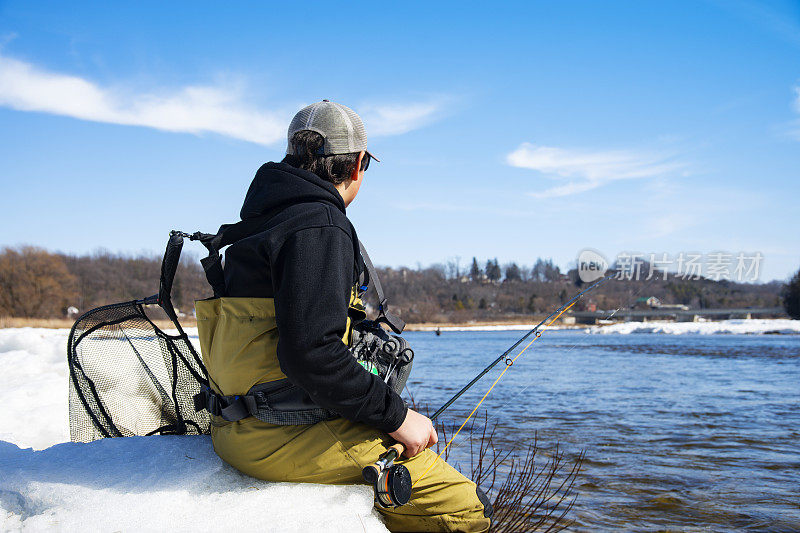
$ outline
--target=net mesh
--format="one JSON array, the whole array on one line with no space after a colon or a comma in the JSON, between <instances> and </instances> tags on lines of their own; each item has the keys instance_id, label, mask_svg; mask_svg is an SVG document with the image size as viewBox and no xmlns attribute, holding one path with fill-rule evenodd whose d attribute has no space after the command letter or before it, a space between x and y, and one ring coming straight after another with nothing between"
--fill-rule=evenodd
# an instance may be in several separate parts
<instances>
[{"instance_id":1,"label":"net mesh","mask_svg":"<svg viewBox=\"0 0 800 533\"><path fill-rule=\"evenodd\" d=\"M176 334L165 333L146 314L144 300L109 305L92 310L79 318L73 326L68 339L68 359L70 374L69 410L71 441L86 442L107 437L140 436L158 434L195 434L208 433L210 428L207 411L195 411L193 398L207 382L205 369L197 352L179 325Z\"/></svg>"}]
</instances>

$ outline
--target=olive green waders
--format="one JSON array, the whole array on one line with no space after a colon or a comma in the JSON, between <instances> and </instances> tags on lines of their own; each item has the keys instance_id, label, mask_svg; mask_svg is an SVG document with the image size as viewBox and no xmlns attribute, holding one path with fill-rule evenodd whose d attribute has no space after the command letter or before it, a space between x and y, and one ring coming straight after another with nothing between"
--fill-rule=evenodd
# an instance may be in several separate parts
<instances>
[{"instance_id":1,"label":"olive green waders","mask_svg":"<svg viewBox=\"0 0 800 533\"><path fill-rule=\"evenodd\" d=\"M252 416L231 422L212 416L212 438L215 451L226 462L246 474L269 481L345 484L364 483L361 474L362 468L375 462L392 442L388 435L369 426L340 418L299 425L275 425ZM234 298L224 297L196 302L199 337L203 359L209 374L212 388L220 395L247 394L253 386L285 379L277 359L277 332L273 300L269 298ZM397 461L408 468L415 484L408 505L392 509L378 508L391 531L454 531L479 532L488 530L490 522L476 493L476 485L430 451L426 450L413 458ZM354 291L351 297L351 307L363 309ZM420 482L416 482L433 461L437 462ZM349 337L351 321L348 317L345 339Z\"/></svg>"},{"instance_id":2,"label":"olive green waders","mask_svg":"<svg viewBox=\"0 0 800 533\"><path fill-rule=\"evenodd\" d=\"M373 463L392 441L388 436L368 426L339 418L310 425L296 426L271 425L251 417L237 422L214 423L212 434L215 451L225 461L239 470L252 476L270 481L305 482L331 484L353 484L364 483L361 474L362 468ZM390 531L454 531L475 532L488 531L489 519L484 517L484 507L477 497L475 484L435 455L431 450L426 450L413 458L397 461L409 469L412 480L416 481L435 459L437 463L413 489L410 502L404 506L392 509L377 508Z\"/></svg>"}]
</instances>

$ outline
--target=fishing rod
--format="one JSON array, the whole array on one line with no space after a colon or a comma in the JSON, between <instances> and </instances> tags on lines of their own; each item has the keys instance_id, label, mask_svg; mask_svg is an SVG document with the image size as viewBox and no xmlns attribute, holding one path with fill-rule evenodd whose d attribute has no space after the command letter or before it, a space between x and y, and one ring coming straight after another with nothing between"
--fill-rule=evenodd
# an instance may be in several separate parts
<instances>
[{"instance_id":1,"label":"fishing rod","mask_svg":"<svg viewBox=\"0 0 800 533\"><path fill-rule=\"evenodd\" d=\"M579 292L569 300L547 316L486 367L438 409L430 418L432 423L470 388L502 361L507 365L466 419L454 434L437 457L437 461L471 418L503 375L541 334L540 328L549 326L586 294L600 286L617 275L617 272L612 272ZM374 464L366 466L362 471L363 479L374 486L375 500L382 508L392 508L404 505L409 501L413 485L409 470L403 465L393 463L405 450L402 443L394 443ZM532 335L535 335L528 345L512 359L509 354ZM436 462L435 460L420 477L417 482L423 478Z\"/></svg>"}]
</instances>

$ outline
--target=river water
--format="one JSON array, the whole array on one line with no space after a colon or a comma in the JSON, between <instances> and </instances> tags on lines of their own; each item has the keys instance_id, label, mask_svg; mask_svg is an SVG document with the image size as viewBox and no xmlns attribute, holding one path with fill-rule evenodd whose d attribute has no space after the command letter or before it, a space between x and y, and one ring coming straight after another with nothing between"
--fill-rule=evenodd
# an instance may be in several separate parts
<instances>
[{"instance_id":1,"label":"river water","mask_svg":"<svg viewBox=\"0 0 800 533\"><path fill-rule=\"evenodd\" d=\"M484 403L491 421L498 423L498 437L503 447L523 450L536 434L544 454L558 442L571 462L583 450L587 455L575 486L578 497L570 516L575 531L624 530L724 531L739 530L800 531L800 335L591 335L576 330L546 331L505 375ZM437 408L524 332L443 332L440 337L428 332L410 332L405 335L417 352L409 386L418 402ZM501 363L448 411L443 419L460 423L505 366ZM450 462L460 462L468 468L468 439L458 437Z\"/></svg>"}]
</instances>

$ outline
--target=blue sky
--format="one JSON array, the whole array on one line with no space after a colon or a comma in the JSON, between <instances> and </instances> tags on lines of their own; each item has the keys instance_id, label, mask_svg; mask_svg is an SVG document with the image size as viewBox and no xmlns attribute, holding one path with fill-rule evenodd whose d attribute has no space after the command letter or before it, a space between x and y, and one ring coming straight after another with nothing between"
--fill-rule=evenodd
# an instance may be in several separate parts
<instances>
[{"instance_id":1,"label":"blue sky","mask_svg":"<svg viewBox=\"0 0 800 533\"><path fill-rule=\"evenodd\" d=\"M79 254L101 248L135 254L161 252L169 229L213 231L222 223L235 221L250 180L262 162L283 158L287 122L300 107L326 97L350 106L364 117L372 150L383 162L371 165L363 188L348 213L377 264L396 265L493 258L530 264L538 257L551 257L564 268L587 246L606 253L763 252L761 280L783 279L800 266L800 233L797 229L800 162L800 2L620 2L420 3L403 5L306 3L238 4L140 2L124 8L80 2L0 2L0 246L28 244Z\"/></svg>"}]
</instances>

